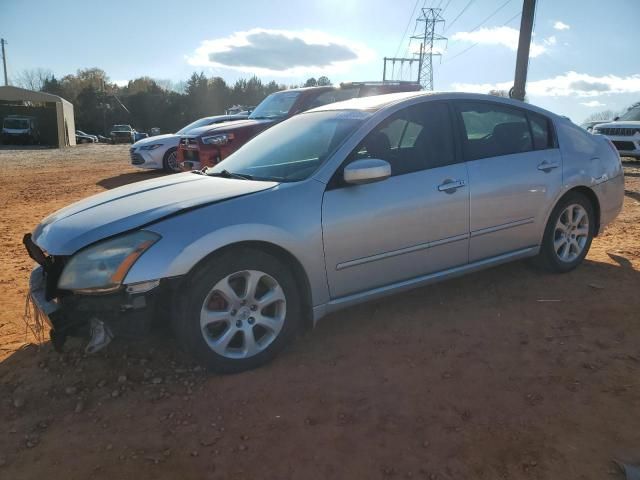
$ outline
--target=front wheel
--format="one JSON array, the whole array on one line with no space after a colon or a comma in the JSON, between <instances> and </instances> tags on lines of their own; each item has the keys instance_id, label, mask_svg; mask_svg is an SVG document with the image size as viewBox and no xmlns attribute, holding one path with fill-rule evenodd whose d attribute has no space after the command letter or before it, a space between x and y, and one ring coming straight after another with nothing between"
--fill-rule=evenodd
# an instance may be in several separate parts
<instances>
[{"instance_id":1,"label":"front wheel","mask_svg":"<svg viewBox=\"0 0 640 480\"><path fill-rule=\"evenodd\" d=\"M567 272L577 267L587 255L595 233L595 218L593 205L587 197L578 192L571 192L562 199L555 207L550 217L546 228L540 253L537 258L537 263L549 271L561 273Z\"/></svg>"},{"instance_id":2,"label":"front wheel","mask_svg":"<svg viewBox=\"0 0 640 480\"><path fill-rule=\"evenodd\" d=\"M208 368L219 373L234 373L256 368L273 359L285 346L295 333L301 312L301 305L295 279L288 267L273 256L254 249L235 249L213 258L195 272L188 281L174 317L174 329L183 346Z\"/></svg>"},{"instance_id":3,"label":"front wheel","mask_svg":"<svg viewBox=\"0 0 640 480\"><path fill-rule=\"evenodd\" d=\"M178 164L177 159L177 148L174 147L168 150L165 154L163 158L163 170L168 173L177 173L181 171Z\"/></svg>"}]
</instances>

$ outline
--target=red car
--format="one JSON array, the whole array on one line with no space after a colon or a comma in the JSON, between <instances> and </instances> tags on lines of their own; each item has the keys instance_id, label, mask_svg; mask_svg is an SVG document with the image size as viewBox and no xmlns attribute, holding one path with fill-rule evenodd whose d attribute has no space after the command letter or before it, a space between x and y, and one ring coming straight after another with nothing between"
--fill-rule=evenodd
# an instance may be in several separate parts
<instances>
[{"instance_id":1,"label":"red car","mask_svg":"<svg viewBox=\"0 0 640 480\"><path fill-rule=\"evenodd\" d=\"M251 138L270 127L294 115L319 106L352 98L399 92L414 91L420 90L420 85L414 82L351 82L342 84L338 87L328 86L291 89L277 92L270 95L259 104L247 119L229 122L215 126L209 126L194 130L180 139L176 159L183 170L199 169L215 165L246 143Z\"/></svg>"}]
</instances>

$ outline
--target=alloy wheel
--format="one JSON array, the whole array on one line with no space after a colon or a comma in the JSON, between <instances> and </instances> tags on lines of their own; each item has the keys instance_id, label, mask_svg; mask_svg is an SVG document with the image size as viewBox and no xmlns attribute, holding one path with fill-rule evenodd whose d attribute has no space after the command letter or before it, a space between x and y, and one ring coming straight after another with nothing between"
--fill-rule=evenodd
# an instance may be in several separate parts
<instances>
[{"instance_id":1,"label":"alloy wheel","mask_svg":"<svg viewBox=\"0 0 640 480\"><path fill-rule=\"evenodd\" d=\"M174 151L167 156L167 167L168 165L170 171L176 172L180 170L179 169L177 163L177 153L178 152Z\"/></svg>"},{"instance_id":2,"label":"alloy wheel","mask_svg":"<svg viewBox=\"0 0 640 480\"><path fill-rule=\"evenodd\" d=\"M205 298L201 308L200 319L201 332L206 343L216 353L226 358L239 359L253 357L267 348L277 337L283 327L286 314L286 299L283 289L275 279L266 273L255 270L247 270L228 275L216 283Z\"/></svg>"},{"instance_id":3,"label":"alloy wheel","mask_svg":"<svg viewBox=\"0 0 640 480\"><path fill-rule=\"evenodd\" d=\"M586 210L580 204L571 204L564 209L557 220L554 232L554 250L559 260L566 263L573 262L582 254L589 239L589 216Z\"/></svg>"}]
</instances>

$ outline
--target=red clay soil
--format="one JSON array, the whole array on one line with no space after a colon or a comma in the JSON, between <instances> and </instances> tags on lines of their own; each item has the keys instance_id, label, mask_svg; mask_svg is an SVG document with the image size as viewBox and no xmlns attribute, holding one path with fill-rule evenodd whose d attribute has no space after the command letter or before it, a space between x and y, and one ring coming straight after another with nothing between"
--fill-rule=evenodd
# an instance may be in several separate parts
<instances>
[{"instance_id":1,"label":"red clay soil","mask_svg":"<svg viewBox=\"0 0 640 480\"><path fill-rule=\"evenodd\" d=\"M142 342L115 341L106 351L86 358L80 341L69 342L65 355L54 354L49 343L35 346L22 321L30 262L20 241L46 214L95 192L160 174L134 171L128 164L126 146L90 145L64 150L0 150L0 245L0 284L4 293L0 315L0 478L41 479L131 478L302 479L623 479L611 459L640 464L640 167L627 165L627 192L623 213L593 245L587 261L572 274L551 275L533 270L524 263L511 264L340 312L322 321L315 330L298 340L271 365L233 377L207 374L176 348L169 332L159 330Z\"/></svg>"}]
</instances>

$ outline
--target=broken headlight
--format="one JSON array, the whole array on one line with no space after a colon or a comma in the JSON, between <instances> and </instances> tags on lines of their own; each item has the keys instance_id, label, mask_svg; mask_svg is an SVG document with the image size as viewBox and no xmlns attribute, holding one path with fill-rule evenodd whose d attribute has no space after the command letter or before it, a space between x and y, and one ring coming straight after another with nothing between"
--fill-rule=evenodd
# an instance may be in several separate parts
<instances>
[{"instance_id":1,"label":"broken headlight","mask_svg":"<svg viewBox=\"0 0 640 480\"><path fill-rule=\"evenodd\" d=\"M137 231L100 242L81 250L72 256L70 260L64 268L58 283L58 289L89 293L107 292L118 289L129 270L139 257L161 237L157 233L146 231Z\"/></svg>"}]
</instances>

